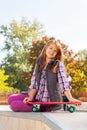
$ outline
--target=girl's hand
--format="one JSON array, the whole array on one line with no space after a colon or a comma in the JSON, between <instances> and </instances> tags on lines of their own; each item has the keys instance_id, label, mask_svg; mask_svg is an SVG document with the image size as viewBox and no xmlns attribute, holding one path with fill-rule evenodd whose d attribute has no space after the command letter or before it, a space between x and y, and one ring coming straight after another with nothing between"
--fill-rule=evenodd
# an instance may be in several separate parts
<instances>
[{"instance_id":1,"label":"girl's hand","mask_svg":"<svg viewBox=\"0 0 87 130\"><path fill-rule=\"evenodd\" d=\"M29 103L28 102L33 100L33 97L28 97L24 98L23 102L25 103Z\"/></svg>"},{"instance_id":2,"label":"girl's hand","mask_svg":"<svg viewBox=\"0 0 87 130\"><path fill-rule=\"evenodd\" d=\"M68 101L72 102L76 102L79 107L82 103L81 101L74 98L72 98Z\"/></svg>"}]
</instances>

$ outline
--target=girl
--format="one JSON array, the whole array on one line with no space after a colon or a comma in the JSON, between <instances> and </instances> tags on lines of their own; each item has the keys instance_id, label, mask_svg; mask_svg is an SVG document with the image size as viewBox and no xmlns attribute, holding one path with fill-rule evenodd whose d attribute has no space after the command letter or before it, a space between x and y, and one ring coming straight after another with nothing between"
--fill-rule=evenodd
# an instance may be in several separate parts
<instances>
[{"instance_id":1,"label":"girl","mask_svg":"<svg viewBox=\"0 0 87 130\"><path fill-rule=\"evenodd\" d=\"M76 99L72 97L70 90L70 87L66 74L62 60L62 50L59 41L49 40L47 44L43 49L37 60L33 73L31 80L31 84L29 87L28 94L15 94L11 95L8 99L8 103L9 103L12 110L15 111L20 111L31 112L32 110L32 105L28 104L29 101L34 101L47 102L49 101L54 102L62 101L62 95L65 95L70 102L81 102ZM61 109L61 105L46 105L48 106L41 105L40 110L41 111L53 111Z\"/></svg>"}]
</instances>

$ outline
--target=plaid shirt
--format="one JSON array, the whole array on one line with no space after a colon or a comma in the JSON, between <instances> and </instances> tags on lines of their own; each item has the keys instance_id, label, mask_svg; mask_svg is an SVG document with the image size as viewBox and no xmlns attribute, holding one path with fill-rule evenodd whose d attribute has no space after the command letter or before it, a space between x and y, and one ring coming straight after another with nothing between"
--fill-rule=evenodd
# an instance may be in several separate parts
<instances>
[{"instance_id":1,"label":"plaid shirt","mask_svg":"<svg viewBox=\"0 0 87 130\"><path fill-rule=\"evenodd\" d=\"M45 102L50 101L50 100L47 88L46 77L46 70L43 70L41 74L40 85L41 86L37 86L37 83L35 75L36 70L36 66L34 69L34 70L31 80L31 86L30 84L29 89L37 89L37 93L35 98L36 100ZM61 93L64 94L62 93L66 90L70 90L70 87L67 76L66 77L66 72L62 62L59 62L58 71L57 72L58 82L60 89Z\"/></svg>"}]
</instances>

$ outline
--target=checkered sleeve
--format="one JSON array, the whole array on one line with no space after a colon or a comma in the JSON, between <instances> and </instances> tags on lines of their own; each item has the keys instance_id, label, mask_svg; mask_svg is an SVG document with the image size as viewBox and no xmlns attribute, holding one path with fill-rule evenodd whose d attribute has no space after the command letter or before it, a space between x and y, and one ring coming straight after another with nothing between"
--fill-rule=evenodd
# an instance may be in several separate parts
<instances>
[{"instance_id":1,"label":"checkered sleeve","mask_svg":"<svg viewBox=\"0 0 87 130\"><path fill-rule=\"evenodd\" d=\"M65 68L62 62L59 62L58 69L58 81L61 92L63 94L64 91L66 90L70 90L70 87L68 79L66 73Z\"/></svg>"},{"instance_id":2,"label":"checkered sleeve","mask_svg":"<svg viewBox=\"0 0 87 130\"><path fill-rule=\"evenodd\" d=\"M29 89L38 89L37 83L36 80L36 66L35 66L31 79L31 85L30 83Z\"/></svg>"}]
</instances>

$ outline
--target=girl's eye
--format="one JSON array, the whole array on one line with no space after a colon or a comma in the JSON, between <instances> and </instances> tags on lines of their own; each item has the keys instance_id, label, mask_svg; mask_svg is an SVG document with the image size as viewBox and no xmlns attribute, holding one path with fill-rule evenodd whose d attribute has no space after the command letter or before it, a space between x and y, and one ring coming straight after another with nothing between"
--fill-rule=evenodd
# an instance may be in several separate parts
<instances>
[{"instance_id":1,"label":"girl's eye","mask_svg":"<svg viewBox=\"0 0 87 130\"><path fill-rule=\"evenodd\" d=\"M53 52L57 52L57 50L55 50L51 47L48 49L55 51Z\"/></svg>"}]
</instances>

